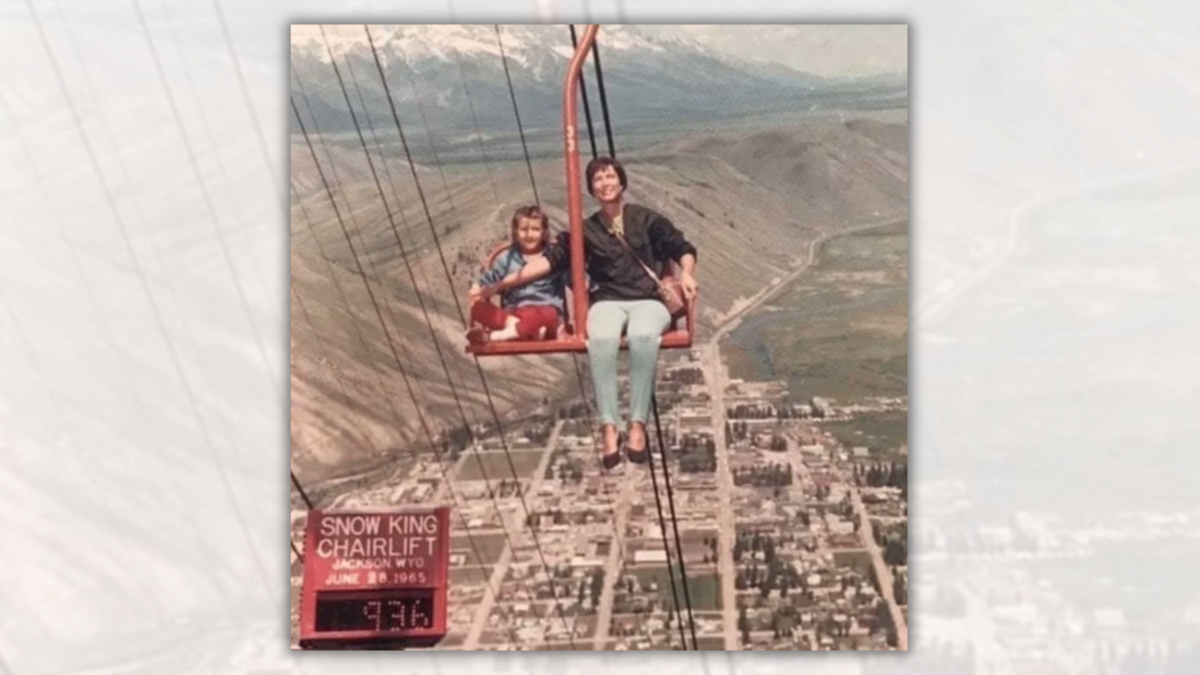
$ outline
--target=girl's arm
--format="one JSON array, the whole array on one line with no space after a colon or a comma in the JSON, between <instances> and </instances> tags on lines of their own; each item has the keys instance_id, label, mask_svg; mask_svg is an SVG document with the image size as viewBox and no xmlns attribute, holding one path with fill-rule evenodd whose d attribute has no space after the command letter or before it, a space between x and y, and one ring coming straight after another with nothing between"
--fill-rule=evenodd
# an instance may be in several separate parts
<instances>
[{"instance_id":1,"label":"girl's arm","mask_svg":"<svg viewBox=\"0 0 1200 675\"><path fill-rule=\"evenodd\" d=\"M552 272L569 268L570 263L569 242L568 235L564 232L559 235L557 241L547 246L542 255L529 257L525 265L508 274L491 286L483 289L484 297L510 289L545 277Z\"/></svg>"},{"instance_id":2,"label":"girl's arm","mask_svg":"<svg viewBox=\"0 0 1200 675\"><path fill-rule=\"evenodd\" d=\"M490 286L495 284L505 277L509 270L510 265L511 251L502 255L498 255L491 268L480 276L474 286L485 287Z\"/></svg>"},{"instance_id":3,"label":"girl's arm","mask_svg":"<svg viewBox=\"0 0 1200 675\"><path fill-rule=\"evenodd\" d=\"M487 297L536 280L546 276L553 270L550 261L544 256L530 257L524 266L483 288L483 297Z\"/></svg>"}]
</instances>

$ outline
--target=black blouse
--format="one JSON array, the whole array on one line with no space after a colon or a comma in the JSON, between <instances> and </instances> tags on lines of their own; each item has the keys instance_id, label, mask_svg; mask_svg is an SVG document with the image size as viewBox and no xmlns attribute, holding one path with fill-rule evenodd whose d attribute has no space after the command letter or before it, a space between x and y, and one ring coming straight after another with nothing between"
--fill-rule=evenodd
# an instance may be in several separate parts
<instances>
[{"instance_id":1,"label":"black blouse","mask_svg":"<svg viewBox=\"0 0 1200 675\"><path fill-rule=\"evenodd\" d=\"M584 221L585 270L590 279L590 301L659 299L656 284L637 261L640 260L650 266L660 277L668 260L678 261L686 254L697 255L696 249L667 218L646 207L627 203L623 210L624 232L628 248L609 232L599 211ZM570 264L569 233L563 232L547 249L545 255L555 272L569 274Z\"/></svg>"}]
</instances>

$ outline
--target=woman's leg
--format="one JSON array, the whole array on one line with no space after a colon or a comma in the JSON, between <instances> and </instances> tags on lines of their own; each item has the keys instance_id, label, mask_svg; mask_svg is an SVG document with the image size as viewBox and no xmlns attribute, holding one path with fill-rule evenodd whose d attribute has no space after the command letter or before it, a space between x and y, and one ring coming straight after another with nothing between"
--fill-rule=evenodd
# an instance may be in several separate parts
<instances>
[{"instance_id":1,"label":"woman's leg","mask_svg":"<svg viewBox=\"0 0 1200 675\"><path fill-rule=\"evenodd\" d=\"M630 303L629 316L629 325L627 331L630 355L630 407L629 416L631 424L646 422L654 389L656 362L663 331L670 322L670 316L665 306L657 300L643 300ZM637 443L631 438L631 447L638 447Z\"/></svg>"},{"instance_id":2,"label":"woman's leg","mask_svg":"<svg viewBox=\"0 0 1200 675\"><path fill-rule=\"evenodd\" d=\"M616 301L601 301L593 304L588 313L588 334L587 345L599 416L601 424L617 425L619 417L618 404L617 363L621 334L628 317L625 307L628 303Z\"/></svg>"}]
</instances>

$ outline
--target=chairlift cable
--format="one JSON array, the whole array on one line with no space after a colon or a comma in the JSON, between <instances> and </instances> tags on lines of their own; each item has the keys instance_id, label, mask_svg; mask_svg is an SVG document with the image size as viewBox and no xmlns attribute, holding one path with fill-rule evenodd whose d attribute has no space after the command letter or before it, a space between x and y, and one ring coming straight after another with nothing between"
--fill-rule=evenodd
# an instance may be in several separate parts
<instances>
[{"instance_id":1,"label":"chairlift cable","mask_svg":"<svg viewBox=\"0 0 1200 675\"><path fill-rule=\"evenodd\" d=\"M317 246L318 254L325 264L329 277L342 304L346 308L348 320L358 340L359 346L364 354L370 353L370 349L361 328L360 323L354 312L333 264L317 232L303 199L299 197L299 187L290 179L291 188L297 195L297 202L309 232ZM380 391L387 390L377 369L373 370Z\"/></svg>"},{"instance_id":2,"label":"chairlift cable","mask_svg":"<svg viewBox=\"0 0 1200 675\"><path fill-rule=\"evenodd\" d=\"M298 72L293 67L293 74L318 142L325 154L332 178L337 186L347 210L353 231L365 247L367 245L366 228L360 223L350 202L350 196L340 176L336 163L312 110L305 85ZM402 325L391 302L382 282L383 277L370 255L365 255L367 266L382 296L383 306L393 326L398 327ZM358 326L348 299L342 294L342 300L358 334L364 354L369 354L373 352ZM409 363L416 363L407 343L402 340L400 350ZM326 253L309 221L310 229L317 243L323 257ZM381 391L387 391L382 378L376 371L376 379ZM333 275L335 285L340 288L336 275ZM309 217L302 204L302 211ZM363 283L369 283L370 279L365 279Z\"/></svg>"},{"instance_id":3,"label":"chairlift cable","mask_svg":"<svg viewBox=\"0 0 1200 675\"><path fill-rule=\"evenodd\" d=\"M519 113L516 113L516 120L529 175L535 203L541 206L533 170ZM515 113L517 108L514 90L503 44L502 36L498 25L493 24L507 82Z\"/></svg>"},{"instance_id":4,"label":"chairlift cable","mask_svg":"<svg viewBox=\"0 0 1200 675\"><path fill-rule=\"evenodd\" d=\"M501 204L490 160L484 148L483 138L476 111L473 102L473 97L468 83L462 68L462 58L456 55L456 64L459 77L463 87L469 111L475 131L475 137L481 156L483 160L495 201L497 205L497 214L501 227L501 233L508 234L504 222L503 214L499 211Z\"/></svg>"},{"instance_id":5,"label":"chairlift cable","mask_svg":"<svg viewBox=\"0 0 1200 675\"><path fill-rule=\"evenodd\" d=\"M362 92L350 60L347 55L344 59L357 93L364 119L371 134L383 169L403 224L403 229L408 233L410 241L409 250L415 253L419 250L416 234L413 230L403 207L403 201L400 197L396 182L387 163L378 135L369 115ZM427 288L432 288L432 284L424 269L419 264L416 270ZM406 342L401 342L401 349L411 364L415 362ZM401 325L390 308L385 295L385 304L388 308L395 326ZM368 258L373 273L378 279L383 277L375 268L372 261ZM435 296L431 299L436 308L438 304ZM414 291L420 288L414 285Z\"/></svg>"},{"instance_id":6,"label":"chairlift cable","mask_svg":"<svg viewBox=\"0 0 1200 675\"><path fill-rule=\"evenodd\" d=\"M434 139L432 131L427 119L416 88L415 79L407 78L409 83L433 158L433 162L437 169L442 185L442 191L446 196L450 209L461 231L463 225L463 221L450 189ZM505 377L510 381L516 381L509 368L507 360L501 360L501 367ZM447 273L447 291L456 295L458 291L449 273ZM364 102L362 106L365 120L373 136L375 132ZM358 88L357 80L354 76L347 56L346 61L356 88ZM391 182L391 176L386 164L382 159L382 152L380 152L381 158L387 177ZM513 479L520 485L520 480L513 467ZM425 282L426 288L433 289L431 282L426 277ZM430 295L433 302L437 307L437 297L431 291ZM503 433L497 416L496 421L498 432ZM481 379L484 377L482 369L476 361ZM467 320L459 314L466 328ZM407 227L407 218L400 211ZM395 183L392 181L392 188L395 193ZM487 385L485 381L482 386L487 390ZM491 399L489 394L488 399L490 404ZM510 468L512 468L512 463L510 459Z\"/></svg>"},{"instance_id":7,"label":"chairlift cable","mask_svg":"<svg viewBox=\"0 0 1200 675\"><path fill-rule=\"evenodd\" d=\"M597 84L599 92L610 157L616 158L616 154L610 118L609 109L602 71L599 49L599 40L593 42L592 49L597 80Z\"/></svg>"},{"instance_id":8,"label":"chairlift cable","mask_svg":"<svg viewBox=\"0 0 1200 675\"><path fill-rule=\"evenodd\" d=\"M682 608L679 600L674 568L668 539L667 528L658 487L657 475L653 453L648 451L647 457L656 508L665 555L667 559L667 568L673 601L673 606L682 645L686 651L687 642L682 619ZM682 551L678 551L679 555L682 555ZM665 465L666 461L665 456L663 460Z\"/></svg>"},{"instance_id":9,"label":"chairlift cable","mask_svg":"<svg viewBox=\"0 0 1200 675\"><path fill-rule=\"evenodd\" d=\"M588 132L588 137L591 149L592 158L595 159L598 155L593 126L591 113L585 78L581 72L579 78L583 105ZM569 25L573 50L578 48L578 40L574 24Z\"/></svg>"},{"instance_id":10,"label":"chairlift cable","mask_svg":"<svg viewBox=\"0 0 1200 675\"><path fill-rule=\"evenodd\" d=\"M335 364L335 360L330 355L330 350L320 332L317 328L304 300L296 286L293 280L290 285L295 302L314 337L317 341L320 357L324 363L328 363L330 370L333 374L335 382L343 400L349 400L349 395L343 381L342 374Z\"/></svg>"},{"instance_id":11,"label":"chairlift cable","mask_svg":"<svg viewBox=\"0 0 1200 675\"><path fill-rule=\"evenodd\" d=\"M660 454L663 460L663 476L668 499L674 537L685 599L687 606L689 624L693 643L693 648L699 650L698 645L689 586L686 568L673 495L673 490L670 480L669 463L665 448L656 395L651 397Z\"/></svg>"},{"instance_id":12,"label":"chairlift cable","mask_svg":"<svg viewBox=\"0 0 1200 675\"><path fill-rule=\"evenodd\" d=\"M314 507L313 503L307 494L294 471L290 471L291 479L294 486L297 490L306 506L311 511Z\"/></svg>"}]
</instances>

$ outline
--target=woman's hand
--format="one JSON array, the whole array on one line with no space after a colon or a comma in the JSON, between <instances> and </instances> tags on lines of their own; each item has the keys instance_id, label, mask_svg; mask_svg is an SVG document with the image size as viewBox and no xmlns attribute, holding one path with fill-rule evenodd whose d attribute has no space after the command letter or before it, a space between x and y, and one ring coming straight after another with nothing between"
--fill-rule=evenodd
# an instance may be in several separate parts
<instances>
[{"instance_id":1,"label":"woman's hand","mask_svg":"<svg viewBox=\"0 0 1200 675\"><path fill-rule=\"evenodd\" d=\"M468 299L470 304L474 304L484 299L483 290L478 283L473 283L470 288L468 294Z\"/></svg>"},{"instance_id":2,"label":"woman's hand","mask_svg":"<svg viewBox=\"0 0 1200 675\"><path fill-rule=\"evenodd\" d=\"M698 285L693 274L689 272L685 271L681 274L680 280L681 288L687 302L694 302L698 292Z\"/></svg>"}]
</instances>

